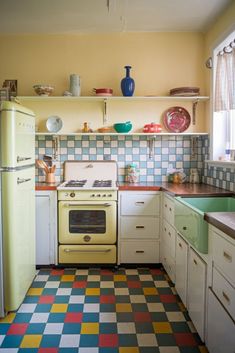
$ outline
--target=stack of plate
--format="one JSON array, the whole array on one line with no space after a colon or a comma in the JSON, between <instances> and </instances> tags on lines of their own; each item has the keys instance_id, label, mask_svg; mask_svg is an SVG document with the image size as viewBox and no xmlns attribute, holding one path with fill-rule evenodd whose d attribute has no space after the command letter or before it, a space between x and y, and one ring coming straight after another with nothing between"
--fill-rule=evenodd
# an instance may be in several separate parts
<instances>
[{"instance_id":1,"label":"stack of plate","mask_svg":"<svg viewBox=\"0 0 235 353\"><path fill-rule=\"evenodd\" d=\"M170 95L173 96L196 96L200 94L200 89L197 87L177 87L179 88L174 88L170 90Z\"/></svg>"}]
</instances>

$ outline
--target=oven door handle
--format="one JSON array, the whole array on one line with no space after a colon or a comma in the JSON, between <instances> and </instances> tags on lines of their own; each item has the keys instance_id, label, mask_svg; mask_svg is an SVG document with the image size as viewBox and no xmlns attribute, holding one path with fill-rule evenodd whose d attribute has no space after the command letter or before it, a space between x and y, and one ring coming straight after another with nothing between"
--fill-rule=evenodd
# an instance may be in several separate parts
<instances>
[{"instance_id":1,"label":"oven door handle","mask_svg":"<svg viewBox=\"0 0 235 353\"><path fill-rule=\"evenodd\" d=\"M111 205L110 203L96 204L97 203L84 204L72 203L74 204L70 203L65 204L66 206L71 207L96 207L94 208L99 207L110 207Z\"/></svg>"},{"instance_id":2,"label":"oven door handle","mask_svg":"<svg viewBox=\"0 0 235 353\"><path fill-rule=\"evenodd\" d=\"M86 249L71 249L68 248L64 249L64 252L68 253L73 252L77 252L81 253L79 252L94 253L107 253L111 251L111 249L110 248L106 249L96 249L98 250L92 249L94 250Z\"/></svg>"}]
</instances>

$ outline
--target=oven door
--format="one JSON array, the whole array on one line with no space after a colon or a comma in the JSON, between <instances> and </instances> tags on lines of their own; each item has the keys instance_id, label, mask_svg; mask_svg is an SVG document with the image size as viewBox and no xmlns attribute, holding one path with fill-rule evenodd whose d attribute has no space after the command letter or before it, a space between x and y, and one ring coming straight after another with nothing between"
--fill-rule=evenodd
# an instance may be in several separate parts
<instances>
[{"instance_id":1,"label":"oven door","mask_svg":"<svg viewBox=\"0 0 235 353\"><path fill-rule=\"evenodd\" d=\"M97 201L93 202L85 201L59 201L59 242L62 244L112 244L116 243L116 235L117 231L116 222L116 218L117 206L116 201Z\"/></svg>"}]
</instances>

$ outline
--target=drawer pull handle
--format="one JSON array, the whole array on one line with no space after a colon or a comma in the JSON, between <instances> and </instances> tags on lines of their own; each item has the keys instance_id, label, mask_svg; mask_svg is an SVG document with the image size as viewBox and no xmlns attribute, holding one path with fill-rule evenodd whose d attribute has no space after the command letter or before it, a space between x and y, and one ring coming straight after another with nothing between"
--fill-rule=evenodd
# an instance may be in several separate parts
<instances>
[{"instance_id":1,"label":"drawer pull handle","mask_svg":"<svg viewBox=\"0 0 235 353\"><path fill-rule=\"evenodd\" d=\"M196 266L197 264L197 262L194 258L193 261Z\"/></svg>"},{"instance_id":2,"label":"drawer pull handle","mask_svg":"<svg viewBox=\"0 0 235 353\"><path fill-rule=\"evenodd\" d=\"M145 202L141 201L138 201L134 204L139 205L144 205Z\"/></svg>"},{"instance_id":3,"label":"drawer pull handle","mask_svg":"<svg viewBox=\"0 0 235 353\"><path fill-rule=\"evenodd\" d=\"M136 229L144 229L145 227L146 226L140 225L136 225Z\"/></svg>"},{"instance_id":4,"label":"drawer pull handle","mask_svg":"<svg viewBox=\"0 0 235 353\"><path fill-rule=\"evenodd\" d=\"M142 250L136 250L136 253L144 253L144 251Z\"/></svg>"},{"instance_id":5,"label":"drawer pull handle","mask_svg":"<svg viewBox=\"0 0 235 353\"><path fill-rule=\"evenodd\" d=\"M167 204L163 205L166 207L167 207Z\"/></svg>"},{"instance_id":6,"label":"drawer pull handle","mask_svg":"<svg viewBox=\"0 0 235 353\"><path fill-rule=\"evenodd\" d=\"M165 232L166 231L166 227L164 227Z\"/></svg>"},{"instance_id":7,"label":"drawer pull handle","mask_svg":"<svg viewBox=\"0 0 235 353\"><path fill-rule=\"evenodd\" d=\"M168 233L168 234L171 238L171 233L169 232Z\"/></svg>"},{"instance_id":8,"label":"drawer pull handle","mask_svg":"<svg viewBox=\"0 0 235 353\"><path fill-rule=\"evenodd\" d=\"M185 226L184 225L183 230L187 230L187 227Z\"/></svg>"},{"instance_id":9,"label":"drawer pull handle","mask_svg":"<svg viewBox=\"0 0 235 353\"><path fill-rule=\"evenodd\" d=\"M110 248L106 249L91 249L93 250L87 249L73 249L65 248L63 251L66 253L73 253L71 252L77 253L75 252L80 253L107 253L111 251L111 249Z\"/></svg>"},{"instance_id":10,"label":"drawer pull handle","mask_svg":"<svg viewBox=\"0 0 235 353\"><path fill-rule=\"evenodd\" d=\"M180 243L178 244L180 248L182 248L182 244Z\"/></svg>"},{"instance_id":11,"label":"drawer pull handle","mask_svg":"<svg viewBox=\"0 0 235 353\"><path fill-rule=\"evenodd\" d=\"M227 294L223 291L222 290L222 294L224 298L228 303L229 305L230 303L230 299Z\"/></svg>"},{"instance_id":12,"label":"drawer pull handle","mask_svg":"<svg viewBox=\"0 0 235 353\"><path fill-rule=\"evenodd\" d=\"M223 255L228 262L232 262L232 256L228 254L228 253L224 251L223 254Z\"/></svg>"},{"instance_id":13,"label":"drawer pull handle","mask_svg":"<svg viewBox=\"0 0 235 353\"><path fill-rule=\"evenodd\" d=\"M169 211L172 211L172 208L170 206Z\"/></svg>"}]
</instances>

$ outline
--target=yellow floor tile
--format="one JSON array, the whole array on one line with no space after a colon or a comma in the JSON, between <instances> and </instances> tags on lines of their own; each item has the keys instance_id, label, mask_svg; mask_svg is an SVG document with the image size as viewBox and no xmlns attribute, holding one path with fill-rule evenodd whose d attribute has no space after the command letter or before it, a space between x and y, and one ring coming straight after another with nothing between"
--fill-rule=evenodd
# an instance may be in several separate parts
<instances>
[{"instance_id":1,"label":"yellow floor tile","mask_svg":"<svg viewBox=\"0 0 235 353\"><path fill-rule=\"evenodd\" d=\"M99 323L82 323L81 326L81 334L99 334Z\"/></svg>"},{"instance_id":2,"label":"yellow floor tile","mask_svg":"<svg viewBox=\"0 0 235 353\"><path fill-rule=\"evenodd\" d=\"M27 293L28 296L38 296L42 294L43 290L43 288L30 288L28 292Z\"/></svg>"},{"instance_id":3,"label":"yellow floor tile","mask_svg":"<svg viewBox=\"0 0 235 353\"><path fill-rule=\"evenodd\" d=\"M158 293L157 289L153 287L151 288L146 288L148 287L144 288L143 287L143 291L144 295L157 295Z\"/></svg>"},{"instance_id":4,"label":"yellow floor tile","mask_svg":"<svg viewBox=\"0 0 235 353\"><path fill-rule=\"evenodd\" d=\"M0 323L12 323L16 315L15 313L11 313L9 314L4 318L0 319Z\"/></svg>"},{"instance_id":5,"label":"yellow floor tile","mask_svg":"<svg viewBox=\"0 0 235 353\"><path fill-rule=\"evenodd\" d=\"M114 275L113 278L114 278L114 282L123 281L127 281L126 275Z\"/></svg>"},{"instance_id":6,"label":"yellow floor tile","mask_svg":"<svg viewBox=\"0 0 235 353\"><path fill-rule=\"evenodd\" d=\"M119 303L117 304L116 305L116 312L132 312L132 309L131 304L127 303Z\"/></svg>"},{"instance_id":7,"label":"yellow floor tile","mask_svg":"<svg viewBox=\"0 0 235 353\"><path fill-rule=\"evenodd\" d=\"M139 353L139 348L135 347L120 347L119 349L119 353Z\"/></svg>"},{"instance_id":8,"label":"yellow floor tile","mask_svg":"<svg viewBox=\"0 0 235 353\"><path fill-rule=\"evenodd\" d=\"M40 346L41 338L42 340L42 335L24 335L23 339L20 346L22 348L38 348Z\"/></svg>"},{"instance_id":9,"label":"yellow floor tile","mask_svg":"<svg viewBox=\"0 0 235 353\"><path fill-rule=\"evenodd\" d=\"M170 323L166 322L153 322L153 326L155 334L156 333L171 333L173 332L171 327Z\"/></svg>"},{"instance_id":10,"label":"yellow floor tile","mask_svg":"<svg viewBox=\"0 0 235 353\"><path fill-rule=\"evenodd\" d=\"M100 288L86 288L85 295L98 296L100 295Z\"/></svg>"},{"instance_id":11,"label":"yellow floor tile","mask_svg":"<svg viewBox=\"0 0 235 353\"><path fill-rule=\"evenodd\" d=\"M75 275L62 275L61 280L63 282L73 282L75 278Z\"/></svg>"},{"instance_id":12,"label":"yellow floor tile","mask_svg":"<svg viewBox=\"0 0 235 353\"><path fill-rule=\"evenodd\" d=\"M50 312L62 313L67 312L67 310L68 304L53 304Z\"/></svg>"}]
</instances>

